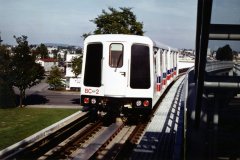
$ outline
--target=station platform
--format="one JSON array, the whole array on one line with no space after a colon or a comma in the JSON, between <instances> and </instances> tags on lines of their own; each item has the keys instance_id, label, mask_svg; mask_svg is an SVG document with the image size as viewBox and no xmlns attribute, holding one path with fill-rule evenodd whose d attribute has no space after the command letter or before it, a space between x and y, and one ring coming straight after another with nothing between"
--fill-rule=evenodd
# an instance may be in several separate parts
<instances>
[{"instance_id":1,"label":"station platform","mask_svg":"<svg viewBox=\"0 0 240 160\"><path fill-rule=\"evenodd\" d=\"M184 76L182 76L175 82L166 95L158 108L155 113L155 114L147 128L145 133L142 138L139 144L134 149L132 154L131 159L135 160L139 159L143 160L144 159L181 159L182 148L183 140L183 133L184 109L181 105L181 92L183 88L183 84Z\"/></svg>"}]
</instances>

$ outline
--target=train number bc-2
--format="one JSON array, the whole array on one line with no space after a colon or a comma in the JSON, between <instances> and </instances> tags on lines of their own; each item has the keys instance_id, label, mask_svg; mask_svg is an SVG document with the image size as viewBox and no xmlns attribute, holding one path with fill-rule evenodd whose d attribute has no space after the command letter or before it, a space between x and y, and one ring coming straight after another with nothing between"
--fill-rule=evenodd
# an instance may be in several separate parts
<instances>
[{"instance_id":1,"label":"train number bc-2","mask_svg":"<svg viewBox=\"0 0 240 160\"><path fill-rule=\"evenodd\" d=\"M99 94L99 89L93 89L85 88L85 93L92 94Z\"/></svg>"}]
</instances>

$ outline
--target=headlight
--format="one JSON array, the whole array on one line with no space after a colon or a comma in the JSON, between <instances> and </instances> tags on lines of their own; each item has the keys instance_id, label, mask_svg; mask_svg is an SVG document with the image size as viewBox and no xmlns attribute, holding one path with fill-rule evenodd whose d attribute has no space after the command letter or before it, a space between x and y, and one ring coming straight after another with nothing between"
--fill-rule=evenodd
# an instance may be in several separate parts
<instances>
[{"instance_id":1,"label":"headlight","mask_svg":"<svg viewBox=\"0 0 240 160\"><path fill-rule=\"evenodd\" d=\"M141 100L137 100L136 102L136 106L138 106L138 107L142 105L142 104Z\"/></svg>"},{"instance_id":2,"label":"headlight","mask_svg":"<svg viewBox=\"0 0 240 160\"><path fill-rule=\"evenodd\" d=\"M92 104L96 104L96 98L92 98L91 101Z\"/></svg>"}]
</instances>

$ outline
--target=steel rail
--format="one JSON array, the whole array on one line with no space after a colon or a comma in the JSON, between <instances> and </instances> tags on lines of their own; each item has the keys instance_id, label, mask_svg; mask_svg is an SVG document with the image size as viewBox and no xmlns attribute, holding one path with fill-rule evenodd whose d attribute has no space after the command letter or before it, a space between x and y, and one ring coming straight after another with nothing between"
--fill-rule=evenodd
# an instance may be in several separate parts
<instances>
[{"instance_id":1,"label":"steel rail","mask_svg":"<svg viewBox=\"0 0 240 160\"><path fill-rule=\"evenodd\" d=\"M117 147L110 149L112 150L107 149L110 153L105 154L105 156L103 155L99 156L95 156L95 160L96 159L97 159L96 157L101 157L99 159L110 159L108 158L120 160L125 159L129 159L130 156L134 148L139 142L152 118L159 105L161 104L162 100L163 100L173 84L182 76L185 74L183 73L182 73L167 87L164 93L161 97L157 103L154 107L151 114L148 116L141 119L138 119L139 121L137 125L131 130L130 128L129 131L131 133L125 133L129 136L126 138L124 136L119 138L124 139L122 143L121 141L121 145L118 145ZM132 122L128 122L124 123L126 124L125 126L129 123L131 123ZM127 121L130 121L130 119L127 119Z\"/></svg>"},{"instance_id":2,"label":"steel rail","mask_svg":"<svg viewBox=\"0 0 240 160\"><path fill-rule=\"evenodd\" d=\"M99 136L90 144L85 148L81 149L79 149L76 155L73 159L74 160L84 160L89 159L94 156L97 151L98 151L104 146L112 140L114 136L116 136L118 132L122 129L123 125L123 123L113 123Z\"/></svg>"},{"instance_id":3,"label":"steel rail","mask_svg":"<svg viewBox=\"0 0 240 160\"><path fill-rule=\"evenodd\" d=\"M97 121L96 123L89 124L75 133L67 139L51 150L49 150L46 154L42 155L39 159L43 160L44 159L70 159L74 158L70 155L74 152L79 148L81 148L84 143L95 133L102 127L102 123L101 121Z\"/></svg>"}]
</instances>

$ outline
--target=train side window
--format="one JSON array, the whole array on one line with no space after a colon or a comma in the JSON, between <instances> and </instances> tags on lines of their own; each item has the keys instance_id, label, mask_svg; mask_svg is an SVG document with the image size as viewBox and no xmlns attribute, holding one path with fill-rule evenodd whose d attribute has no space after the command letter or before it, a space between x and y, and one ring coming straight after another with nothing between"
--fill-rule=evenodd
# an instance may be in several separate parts
<instances>
[{"instance_id":1,"label":"train side window","mask_svg":"<svg viewBox=\"0 0 240 160\"><path fill-rule=\"evenodd\" d=\"M154 60L154 70L155 74L159 73L159 69L156 67L159 66L159 58L158 60L159 56L159 48L155 47L153 47L154 57L153 56Z\"/></svg>"},{"instance_id":2,"label":"train side window","mask_svg":"<svg viewBox=\"0 0 240 160\"><path fill-rule=\"evenodd\" d=\"M109 66L115 68L121 68L123 65L123 45L121 44L114 43L110 45L109 61Z\"/></svg>"},{"instance_id":3,"label":"train side window","mask_svg":"<svg viewBox=\"0 0 240 160\"><path fill-rule=\"evenodd\" d=\"M141 44L133 44L131 48L131 63L130 68L131 66L130 73L130 86L131 88L142 89L146 89L150 88L151 84L150 83L150 50L148 46Z\"/></svg>"},{"instance_id":4,"label":"train side window","mask_svg":"<svg viewBox=\"0 0 240 160\"><path fill-rule=\"evenodd\" d=\"M174 55L174 52L172 50L171 54L171 58L170 56L172 62L171 63L171 68L173 68L174 64L174 57L173 59Z\"/></svg>"},{"instance_id":5,"label":"train side window","mask_svg":"<svg viewBox=\"0 0 240 160\"><path fill-rule=\"evenodd\" d=\"M163 56L164 50L162 48L160 51L160 63L159 68L160 66L160 72L163 73Z\"/></svg>"},{"instance_id":6,"label":"train side window","mask_svg":"<svg viewBox=\"0 0 240 160\"><path fill-rule=\"evenodd\" d=\"M96 87L100 87L101 85L101 69L103 50L103 45L100 43L94 43L92 44L88 44L86 52L86 61L85 65L84 80L84 85L87 86Z\"/></svg>"},{"instance_id":7,"label":"train side window","mask_svg":"<svg viewBox=\"0 0 240 160\"><path fill-rule=\"evenodd\" d=\"M168 49L165 53L165 63L166 71L168 71L168 57L169 51Z\"/></svg>"},{"instance_id":8,"label":"train side window","mask_svg":"<svg viewBox=\"0 0 240 160\"><path fill-rule=\"evenodd\" d=\"M155 53L154 58L154 70L156 71L154 71L156 75L157 71L157 55Z\"/></svg>"}]
</instances>

